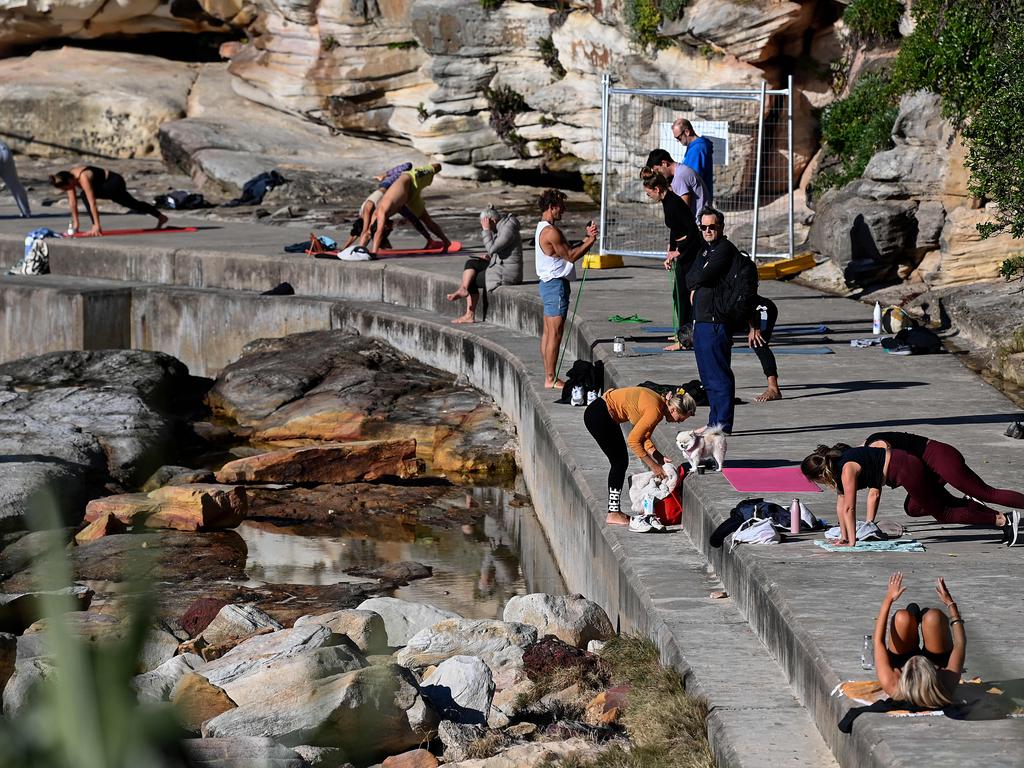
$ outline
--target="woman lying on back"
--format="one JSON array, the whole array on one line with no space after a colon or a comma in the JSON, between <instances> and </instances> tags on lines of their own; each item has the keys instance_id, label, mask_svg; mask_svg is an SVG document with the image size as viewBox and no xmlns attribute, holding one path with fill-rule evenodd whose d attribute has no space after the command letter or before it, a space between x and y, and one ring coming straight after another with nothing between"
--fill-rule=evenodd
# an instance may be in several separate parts
<instances>
[{"instance_id":1,"label":"woman lying on back","mask_svg":"<svg viewBox=\"0 0 1024 768\"><path fill-rule=\"evenodd\" d=\"M949 616L938 608L921 608L915 603L896 611L890 622L889 615L892 605L904 592L902 572L892 574L876 622L874 633L874 658L880 684L891 699L929 708L942 708L950 704L964 666L966 650L966 636L963 619L942 578L938 578L936 589L939 598L946 606Z\"/></svg>"}]
</instances>

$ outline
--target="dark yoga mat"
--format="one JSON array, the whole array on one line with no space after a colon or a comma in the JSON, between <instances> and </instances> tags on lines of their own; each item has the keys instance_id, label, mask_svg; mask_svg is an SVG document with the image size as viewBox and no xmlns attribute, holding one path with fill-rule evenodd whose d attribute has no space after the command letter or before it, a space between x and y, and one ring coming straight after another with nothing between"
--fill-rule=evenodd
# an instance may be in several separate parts
<instances>
[{"instance_id":1,"label":"dark yoga mat","mask_svg":"<svg viewBox=\"0 0 1024 768\"><path fill-rule=\"evenodd\" d=\"M833 350L827 347L778 347L772 346L772 351L777 355L819 355L834 354ZM636 347L628 348L627 351L640 354L675 354L680 351L671 351L665 350L659 347L642 347ZM733 353L748 353L752 354L753 350L748 347L733 346ZM693 350L681 350L692 353Z\"/></svg>"},{"instance_id":2,"label":"dark yoga mat","mask_svg":"<svg viewBox=\"0 0 1024 768\"><path fill-rule=\"evenodd\" d=\"M797 326L776 326L772 335L798 335L811 334L822 335L830 332L830 329L824 325L811 325ZM675 333L675 329L668 326L643 326L639 329L642 333L669 334Z\"/></svg>"}]
</instances>

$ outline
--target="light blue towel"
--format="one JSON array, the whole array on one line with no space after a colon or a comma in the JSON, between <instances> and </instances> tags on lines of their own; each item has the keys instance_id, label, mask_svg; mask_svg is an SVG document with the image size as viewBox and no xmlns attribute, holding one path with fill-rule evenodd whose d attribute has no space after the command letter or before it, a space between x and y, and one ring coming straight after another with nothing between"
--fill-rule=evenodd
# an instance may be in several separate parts
<instances>
[{"instance_id":1,"label":"light blue towel","mask_svg":"<svg viewBox=\"0 0 1024 768\"><path fill-rule=\"evenodd\" d=\"M824 540L815 540L815 544L821 548L833 552L924 552L925 548L921 543L915 540L895 541L858 541L854 547L839 547Z\"/></svg>"}]
</instances>

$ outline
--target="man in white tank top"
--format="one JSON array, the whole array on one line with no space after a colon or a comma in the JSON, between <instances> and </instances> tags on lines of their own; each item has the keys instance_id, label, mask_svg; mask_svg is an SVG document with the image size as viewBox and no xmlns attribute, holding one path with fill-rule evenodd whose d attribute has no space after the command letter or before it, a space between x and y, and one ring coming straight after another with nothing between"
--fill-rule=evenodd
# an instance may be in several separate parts
<instances>
[{"instance_id":1,"label":"man in white tank top","mask_svg":"<svg viewBox=\"0 0 1024 768\"><path fill-rule=\"evenodd\" d=\"M541 194L537 203L542 216L536 230L535 241L535 266L539 281L539 289L544 307L544 322L541 340L541 353L544 367L546 388L561 388L565 383L557 379L557 358L563 334L570 296L569 279L575 273L575 262L582 258L596 242L597 226L591 221L586 230L586 237L578 247L572 249L557 224L564 212L566 195L557 190L549 189Z\"/></svg>"}]
</instances>

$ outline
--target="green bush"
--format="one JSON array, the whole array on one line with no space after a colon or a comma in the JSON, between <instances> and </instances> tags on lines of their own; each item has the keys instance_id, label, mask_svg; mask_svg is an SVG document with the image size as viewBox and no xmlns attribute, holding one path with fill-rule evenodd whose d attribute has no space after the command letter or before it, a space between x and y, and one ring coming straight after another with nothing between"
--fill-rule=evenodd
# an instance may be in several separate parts
<instances>
[{"instance_id":1,"label":"green bush","mask_svg":"<svg viewBox=\"0 0 1024 768\"><path fill-rule=\"evenodd\" d=\"M888 80L881 75L869 74L860 79L845 98L832 103L822 112L821 123L822 139L841 164L838 170L820 174L815 180L814 187L820 192L833 187L840 187L861 176L871 156L877 152L892 147L891 131L898 113L896 98Z\"/></svg>"},{"instance_id":2,"label":"green bush","mask_svg":"<svg viewBox=\"0 0 1024 768\"><path fill-rule=\"evenodd\" d=\"M657 47L659 40L658 32L662 21L662 15L657 0L626 0L624 7L624 13L625 21L632 31L634 41L642 47L647 48Z\"/></svg>"},{"instance_id":3,"label":"green bush","mask_svg":"<svg viewBox=\"0 0 1024 768\"><path fill-rule=\"evenodd\" d=\"M843 20L852 33L860 40L869 43L887 43L899 39L899 22L904 10L904 5L898 0L853 0L843 13Z\"/></svg>"},{"instance_id":4,"label":"green bush","mask_svg":"<svg viewBox=\"0 0 1024 768\"><path fill-rule=\"evenodd\" d=\"M520 157L526 157L526 141L515 130L515 119L518 114L528 110L528 106L521 94L517 92L508 86L500 86L496 89L484 88L484 96L488 102L490 113L490 125L503 141L507 145Z\"/></svg>"},{"instance_id":5,"label":"green bush","mask_svg":"<svg viewBox=\"0 0 1024 768\"><path fill-rule=\"evenodd\" d=\"M998 39L1003 33L1002 24L995 21L1003 12L996 7L1004 0L984 0L969 3L963 0L916 0L911 11L916 28L902 43L892 71L893 86L901 93L924 88L942 96L944 112L958 127L990 97L999 67L995 57ZM1021 6L1021 0L1010 0Z\"/></svg>"}]
</instances>

